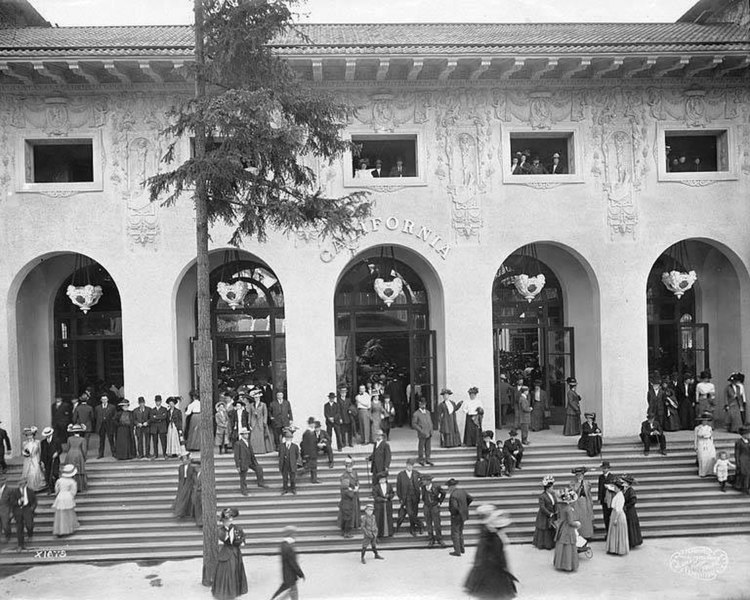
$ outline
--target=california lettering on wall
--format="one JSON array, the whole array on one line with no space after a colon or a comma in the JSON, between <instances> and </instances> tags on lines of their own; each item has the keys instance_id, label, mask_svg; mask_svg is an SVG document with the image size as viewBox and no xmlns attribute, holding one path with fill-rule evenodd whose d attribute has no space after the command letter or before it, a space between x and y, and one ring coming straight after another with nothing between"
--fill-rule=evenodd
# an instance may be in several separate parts
<instances>
[{"instance_id":1,"label":"california lettering on wall","mask_svg":"<svg viewBox=\"0 0 750 600\"><path fill-rule=\"evenodd\" d=\"M331 262L342 250L349 249L354 251L362 238L372 233L384 231L399 232L406 235L414 236L428 246L444 260L446 260L451 247L443 238L432 229L422 225L418 225L412 220L391 215L386 218L374 217L359 222L356 228L356 234L350 239L344 240L334 239L329 247L321 251L320 258L323 262Z\"/></svg>"}]
</instances>

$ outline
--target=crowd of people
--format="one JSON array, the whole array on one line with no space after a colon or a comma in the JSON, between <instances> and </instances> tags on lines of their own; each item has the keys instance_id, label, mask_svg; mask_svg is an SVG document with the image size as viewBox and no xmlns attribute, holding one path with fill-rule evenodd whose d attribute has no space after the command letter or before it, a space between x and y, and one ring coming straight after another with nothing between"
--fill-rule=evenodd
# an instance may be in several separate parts
<instances>
[{"instance_id":1,"label":"crowd of people","mask_svg":"<svg viewBox=\"0 0 750 600\"><path fill-rule=\"evenodd\" d=\"M522 151L518 151L513 154L511 158L511 174L518 175L567 174L567 170L564 164L561 163L561 156L559 152L555 152L550 156L546 165L542 163L538 154L532 154L531 150L527 150Z\"/></svg>"},{"instance_id":2,"label":"crowd of people","mask_svg":"<svg viewBox=\"0 0 750 600\"><path fill-rule=\"evenodd\" d=\"M387 165L381 158L376 158L372 164L367 157L360 157L357 162L357 167L354 171L354 179L366 179L386 177L414 177L415 174L409 165L407 165L403 158L398 155L391 165Z\"/></svg>"}]
</instances>

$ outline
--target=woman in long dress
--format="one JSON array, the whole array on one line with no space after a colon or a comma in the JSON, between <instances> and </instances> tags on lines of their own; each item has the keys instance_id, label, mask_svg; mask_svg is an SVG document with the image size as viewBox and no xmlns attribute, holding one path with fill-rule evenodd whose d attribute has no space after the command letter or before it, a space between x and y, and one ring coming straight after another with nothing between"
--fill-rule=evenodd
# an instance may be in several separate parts
<instances>
[{"instance_id":1,"label":"woman in long dress","mask_svg":"<svg viewBox=\"0 0 750 600\"><path fill-rule=\"evenodd\" d=\"M577 392L577 380L572 377L568 377L566 381L569 387L566 397L566 418L563 431L563 435L568 436L576 436L581 434L581 409L580 405L581 401L581 397Z\"/></svg>"},{"instance_id":2,"label":"woman in long dress","mask_svg":"<svg viewBox=\"0 0 750 600\"><path fill-rule=\"evenodd\" d=\"M218 539L220 547L216 565L212 587L212 594L218 600L231 600L248 592L248 585L240 547L245 544L245 536L243 530L234 525L233 520L240 514L235 508L228 508L222 511L221 518L222 523L218 531Z\"/></svg>"},{"instance_id":3,"label":"woman in long dress","mask_svg":"<svg viewBox=\"0 0 750 600\"><path fill-rule=\"evenodd\" d=\"M533 432L549 429L546 417L550 409L547 393L541 388L542 382L539 378L534 381L534 387L530 394L530 400L532 408L530 428Z\"/></svg>"},{"instance_id":4,"label":"woman in long dress","mask_svg":"<svg viewBox=\"0 0 750 600\"><path fill-rule=\"evenodd\" d=\"M501 476L503 471L502 454L493 440L494 436L494 431L488 430L482 433L482 439L477 442L477 454L474 472L475 476L480 477L497 477Z\"/></svg>"},{"instance_id":5,"label":"woman in long dress","mask_svg":"<svg viewBox=\"0 0 750 600\"><path fill-rule=\"evenodd\" d=\"M202 497L202 472L200 459L192 459L191 462L194 468L193 477L193 482L191 496L192 511L196 526L202 528L203 524Z\"/></svg>"},{"instance_id":6,"label":"woman in long dress","mask_svg":"<svg viewBox=\"0 0 750 600\"><path fill-rule=\"evenodd\" d=\"M477 387L472 387L468 390L469 400L463 403L463 410L466 415L464 434L464 446L471 447L475 447L480 436L482 418L484 411L482 401L477 398L479 391Z\"/></svg>"},{"instance_id":7,"label":"woman in long dress","mask_svg":"<svg viewBox=\"0 0 750 600\"><path fill-rule=\"evenodd\" d=\"M725 410L727 414L727 421L726 423L727 431L733 433L738 433L743 424L742 417L742 410L744 402L744 398L739 385L738 373L732 373L729 378L729 382L725 389Z\"/></svg>"},{"instance_id":8,"label":"woman in long dress","mask_svg":"<svg viewBox=\"0 0 750 600\"><path fill-rule=\"evenodd\" d=\"M705 411L698 420L698 424L694 431L694 446L696 453L698 465L698 476L705 477L713 474L713 469L716 458L716 452L713 440L713 430L710 424L712 421L712 413Z\"/></svg>"},{"instance_id":9,"label":"woman in long dress","mask_svg":"<svg viewBox=\"0 0 750 600\"><path fill-rule=\"evenodd\" d=\"M67 464L61 469L60 476L55 485L56 497L51 507L55 510L53 526L53 534L59 537L69 535L75 532L79 525L75 509L76 506L75 497L77 493L77 485L75 478L77 471L75 466L71 464Z\"/></svg>"},{"instance_id":10,"label":"woman in long dress","mask_svg":"<svg viewBox=\"0 0 750 600\"><path fill-rule=\"evenodd\" d=\"M473 598L500 599L508 599L515 598L517 594L516 583L517 579L510 571L504 548L510 545L510 541L505 533L505 529L512 523L510 516L503 510L493 510L485 518L481 532L473 566L465 582L464 587L467 593Z\"/></svg>"},{"instance_id":11,"label":"woman in long dress","mask_svg":"<svg viewBox=\"0 0 750 600\"><path fill-rule=\"evenodd\" d=\"M582 522L578 520L574 504L577 500L577 495L571 490L567 490L560 497L561 502L558 506L558 527L555 539L555 549L553 563L555 569L572 572L578 569L579 561L576 542L577 538L576 530L580 528Z\"/></svg>"},{"instance_id":12,"label":"woman in long dress","mask_svg":"<svg viewBox=\"0 0 750 600\"><path fill-rule=\"evenodd\" d=\"M249 406L249 415L251 431L250 436L250 444L255 454L264 454L274 451L273 441L268 427L267 408L259 395L255 395Z\"/></svg>"},{"instance_id":13,"label":"woman in long dress","mask_svg":"<svg viewBox=\"0 0 750 600\"><path fill-rule=\"evenodd\" d=\"M555 479L550 475L543 477L542 484L544 489L543 493L539 495L539 508L536 516L534 537L532 543L536 548L549 550L555 548L555 542L556 500L554 488Z\"/></svg>"},{"instance_id":14,"label":"woman in long dress","mask_svg":"<svg viewBox=\"0 0 750 600\"><path fill-rule=\"evenodd\" d=\"M681 428L681 423L679 413L679 407L675 392L672 388L667 388L664 393L663 401L665 405L665 410L664 431L679 431Z\"/></svg>"},{"instance_id":15,"label":"woman in long dress","mask_svg":"<svg viewBox=\"0 0 750 600\"><path fill-rule=\"evenodd\" d=\"M87 451L87 440L82 436L85 432L84 426L80 424L68 425L68 432L71 434L64 446L67 448L66 462L74 466L76 470L75 478L78 493L84 493L87 489L87 473L86 469Z\"/></svg>"},{"instance_id":16,"label":"woman in long dress","mask_svg":"<svg viewBox=\"0 0 750 600\"><path fill-rule=\"evenodd\" d=\"M173 513L175 517L180 518L193 517L193 507L192 503L195 472L195 468L190 460L190 454L186 452L179 457L181 462L178 468L178 487L175 499L172 506Z\"/></svg>"},{"instance_id":17,"label":"woman in long dress","mask_svg":"<svg viewBox=\"0 0 750 600\"><path fill-rule=\"evenodd\" d=\"M374 394L372 397L370 411L370 439L375 440L378 433L382 430L381 426L384 414L383 413L383 405L380 399L380 395L376 393L378 388L376 383L374 389Z\"/></svg>"},{"instance_id":18,"label":"woman in long dress","mask_svg":"<svg viewBox=\"0 0 750 600\"><path fill-rule=\"evenodd\" d=\"M41 446L39 441L35 439L38 430L36 426L32 426L23 430L25 438L23 445L22 454L24 458L21 479L26 479L28 488L36 492L41 490L47 487L47 485L41 463Z\"/></svg>"},{"instance_id":19,"label":"woman in long dress","mask_svg":"<svg viewBox=\"0 0 750 600\"><path fill-rule=\"evenodd\" d=\"M438 414L440 438L440 446L448 448L457 447L461 445L461 438L456 419L456 411L463 405L463 401L456 403L450 398L452 392L449 388L445 388L440 391L441 400L438 406Z\"/></svg>"},{"instance_id":20,"label":"woman in long dress","mask_svg":"<svg viewBox=\"0 0 750 600\"><path fill-rule=\"evenodd\" d=\"M388 481L388 475L384 472L376 474L376 482L373 487L374 508L376 521L378 528L378 538L393 536L394 532L393 511L393 498L395 494L393 487Z\"/></svg>"},{"instance_id":21,"label":"woman in long dress","mask_svg":"<svg viewBox=\"0 0 750 600\"><path fill-rule=\"evenodd\" d=\"M639 519L636 508L637 498L636 492L632 486L635 482L634 478L628 474L623 474L621 478L623 482L624 510L627 522L628 538L628 542L631 549L641 545L643 541Z\"/></svg>"},{"instance_id":22,"label":"woman in long dress","mask_svg":"<svg viewBox=\"0 0 750 600\"><path fill-rule=\"evenodd\" d=\"M359 484L358 477L353 468L353 461L350 456L345 459L345 471L340 478L340 492L341 496L339 505L338 524L343 536L347 538L353 537L352 530L356 530L360 525L360 519Z\"/></svg>"},{"instance_id":23,"label":"woman in long dress","mask_svg":"<svg viewBox=\"0 0 750 600\"><path fill-rule=\"evenodd\" d=\"M611 509L608 531L606 541L606 550L608 554L621 555L626 555L629 553L628 532L628 528L626 516L624 510L625 501L623 491L624 483L619 477L611 484L607 484L608 489L613 493L610 505Z\"/></svg>"},{"instance_id":24,"label":"woman in long dress","mask_svg":"<svg viewBox=\"0 0 750 600\"><path fill-rule=\"evenodd\" d=\"M712 376L710 370L706 370L700 373L699 382L696 386L696 414L700 416L707 412L713 417L715 402L716 391L715 386L711 381Z\"/></svg>"},{"instance_id":25,"label":"woman in long dress","mask_svg":"<svg viewBox=\"0 0 750 600\"><path fill-rule=\"evenodd\" d=\"M580 466L571 471L576 477L570 484L569 488L577 495L577 499L574 504L576 515L581 524L579 530L580 535L587 539L593 538L593 500L590 483L585 480L586 467Z\"/></svg>"},{"instance_id":26,"label":"woman in long dress","mask_svg":"<svg viewBox=\"0 0 750 600\"><path fill-rule=\"evenodd\" d=\"M117 404L122 410L116 415L116 425L115 448L114 457L119 460L128 460L137 457L134 430L135 423L132 411L128 410L130 401L124 400Z\"/></svg>"},{"instance_id":27,"label":"woman in long dress","mask_svg":"<svg viewBox=\"0 0 750 600\"><path fill-rule=\"evenodd\" d=\"M179 400L177 397L169 397L166 402L169 407L167 421L168 425L167 432L167 445L165 455L174 457L180 455L182 451L181 447L182 429L182 412L176 406Z\"/></svg>"},{"instance_id":28,"label":"woman in long dress","mask_svg":"<svg viewBox=\"0 0 750 600\"><path fill-rule=\"evenodd\" d=\"M595 421L596 417L596 413L585 413L584 416L586 420L583 424L581 430L581 436L578 442L578 448L586 451L589 457L594 457L601 454L602 442L602 434L601 430Z\"/></svg>"},{"instance_id":29,"label":"woman in long dress","mask_svg":"<svg viewBox=\"0 0 750 600\"><path fill-rule=\"evenodd\" d=\"M185 426L187 432L185 442L187 451L199 451L201 447L201 430L200 426L201 420L201 403L197 395L193 392L190 393L191 400L185 410L186 423Z\"/></svg>"}]
</instances>

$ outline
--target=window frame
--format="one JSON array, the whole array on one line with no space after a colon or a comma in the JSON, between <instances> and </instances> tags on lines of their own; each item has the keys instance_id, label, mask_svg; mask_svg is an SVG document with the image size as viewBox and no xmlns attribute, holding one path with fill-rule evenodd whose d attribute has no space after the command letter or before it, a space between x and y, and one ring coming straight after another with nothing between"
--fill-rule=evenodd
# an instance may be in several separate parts
<instances>
[{"instance_id":1,"label":"window frame","mask_svg":"<svg viewBox=\"0 0 750 600\"><path fill-rule=\"evenodd\" d=\"M40 131L26 131L18 140L16 154L16 192L23 193L71 192L94 192L103 191L102 139L100 130L83 130L75 132L72 136L52 136ZM57 145L74 144L80 141L91 141L92 151L92 168L93 180L84 182L27 182L27 175L33 167L29 162L29 158L33 153L33 145Z\"/></svg>"},{"instance_id":2,"label":"window frame","mask_svg":"<svg viewBox=\"0 0 750 600\"><path fill-rule=\"evenodd\" d=\"M657 174L659 182L674 182L695 181L699 182L726 181L738 180L736 148L735 144L736 136L734 125L726 121L715 121L704 127L687 127L684 122L674 121L657 124ZM703 171L669 172L666 167L666 136L689 136L693 135L708 136L712 134L724 134L726 139L727 171Z\"/></svg>"},{"instance_id":3,"label":"window frame","mask_svg":"<svg viewBox=\"0 0 750 600\"><path fill-rule=\"evenodd\" d=\"M425 159L427 155L424 145L425 136L424 131L418 128L399 128L398 131L384 133L380 131L362 128L352 128L347 131L346 136L349 141L353 141L353 138L360 138L365 137L373 139L378 139L414 137L415 144L416 172L416 177L384 177L368 179L356 179L351 171L354 158L351 150L347 150L342 157L343 188L372 188L396 186L401 187L427 187Z\"/></svg>"},{"instance_id":4,"label":"window frame","mask_svg":"<svg viewBox=\"0 0 750 600\"><path fill-rule=\"evenodd\" d=\"M580 125L562 122L545 129L534 129L527 126L501 126L502 168L503 184L535 186L541 184L540 188L550 184L571 184L584 182L582 162L583 158L582 135ZM572 163L575 168L575 173L569 173L561 175L544 174L538 175L524 174L512 174L511 169L511 134L529 134L529 137L559 137L567 139L568 147L568 169Z\"/></svg>"}]
</instances>

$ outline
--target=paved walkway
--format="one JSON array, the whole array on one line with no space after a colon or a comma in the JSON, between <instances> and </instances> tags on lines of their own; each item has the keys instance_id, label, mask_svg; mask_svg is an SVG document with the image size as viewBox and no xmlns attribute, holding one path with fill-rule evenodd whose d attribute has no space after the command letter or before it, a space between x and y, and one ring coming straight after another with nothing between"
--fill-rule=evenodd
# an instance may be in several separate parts
<instances>
[{"instance_id":1,"label":"paved walkway","mask_svg":"<svg viewBox=\"0 0 750 600\"><path fill-rule=\"evenodd\" d=\"M557 572L552 566L552 552L537 550L529 545L514 545L508 551L511 568L520 581L518 598L532 600L634 600L650 598L682 600L702 599L735 600L750 598L747 575L750 571L749 536L645 540L645 545L623 558L606 555L601 543L593 543L594 557L590 560L582 558L577 573ZM462 591L462 584L471 565L475 551L472 547L464 558L451 557L446 550L389 551L386 544L381 547L385 561L368 560L368 565L360 565L358 553L302 555L299 562L309 578L299 584L302 599L381 600L454 600L467 597ZM130 563L107 566L73 564L36 567L5 577L0 584L0 600L98 600L105 599L172 600L212 599L210 591L200 585L201 560L189 560L150 565ZM246 600L270 598L281 579L279 558L275 557L245 557L250 590ZM680 563L686 572L677 572L670 566L675 552L682 552ZM698 579L697 574L702 565L704 577L716 577L708 580ZM701 553L691 549L697 547L709 548Z\"/></svg>"}]
</instances>

